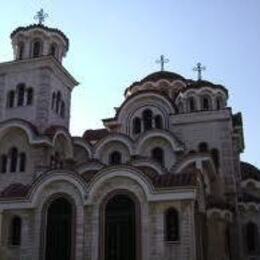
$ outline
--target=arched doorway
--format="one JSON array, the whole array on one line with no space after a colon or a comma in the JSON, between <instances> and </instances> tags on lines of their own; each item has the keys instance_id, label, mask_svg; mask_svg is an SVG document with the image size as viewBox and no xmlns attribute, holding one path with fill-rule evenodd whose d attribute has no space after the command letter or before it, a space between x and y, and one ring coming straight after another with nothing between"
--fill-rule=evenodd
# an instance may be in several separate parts
<instances>
[{"instance_id":1,"label":"arched doorway","mask_svg":"<svg viewBox=\"0 0 260 260\"><path fill-rule=\"evenodd\" d=\"M60 197L51 202L47 210L47 227L46 232L45 255L45 260L71 260L72 256L72 205L66 198Z\"/></svg>"},{"instance_id":2,"label":"arched doorway","mask_svg":"<svg viewBox=\"0 0 260 260\"><path fill-rule=\"evenodd\" d=\"M105 234L105 245L104 260L136 260L136 219L135 217L136 213L135 202L128 196L119 194L111 198L107 203L105 209L105 224L104 228Z\"/></svg>"}]
</instances>

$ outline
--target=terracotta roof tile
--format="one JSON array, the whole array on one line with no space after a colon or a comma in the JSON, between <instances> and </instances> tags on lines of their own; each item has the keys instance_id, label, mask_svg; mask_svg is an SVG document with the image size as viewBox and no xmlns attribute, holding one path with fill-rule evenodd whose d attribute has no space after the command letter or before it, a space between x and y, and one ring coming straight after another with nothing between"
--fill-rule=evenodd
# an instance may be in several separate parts
<instances>
[{"instance_id":1,"label":"terracotta roof tile","mask_svg":"<svg viewBox=\"0 0 260 260\"><path fill-rule=\"evenodd\" d=\"M109 134L109 131L107 129L103 128L104 129L99 129L91 130L93 129L87 130L86 130L83 136L83 139L87 140L89 142L93 141L97 141L105 137Z\"/></svg>"}]
</instances>

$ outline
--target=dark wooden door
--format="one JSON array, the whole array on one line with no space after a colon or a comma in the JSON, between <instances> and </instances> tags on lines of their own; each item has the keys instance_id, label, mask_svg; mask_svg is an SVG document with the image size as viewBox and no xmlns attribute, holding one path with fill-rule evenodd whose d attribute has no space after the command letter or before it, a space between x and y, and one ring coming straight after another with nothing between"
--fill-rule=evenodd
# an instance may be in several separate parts
<instances>
[{"instance_id":1,"label":"dark wooden door","mask_svg":"<svg viewBox=\"0 0 260 260\"><path fill-rule=\"evenodd\" d=\"M134 203L131 199L124 195L117 195L111 199L108 203L106 207L105 214L105 260L136 260L136 247L135 224L135 207Z\"/></svg>"},{"instance_id":2,"label":"dark wooden door","mask_svg":"<svg viewBox=\"0 0 260 260\"><path fill-rule=\"evenodd\" d=\"M71 240L72 231L71 233L72 225L72 208L70 203L66 199L62 198L58 198L50 204L47 214L47 226L46 239L46 243L45 260L71 260Z\"/></svg>"}]
</instances>

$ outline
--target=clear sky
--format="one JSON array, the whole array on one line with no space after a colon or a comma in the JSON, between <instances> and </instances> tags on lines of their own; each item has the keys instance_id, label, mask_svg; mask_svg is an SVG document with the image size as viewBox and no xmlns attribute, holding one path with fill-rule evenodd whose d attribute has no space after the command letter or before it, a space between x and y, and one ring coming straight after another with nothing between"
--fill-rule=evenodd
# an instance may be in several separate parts
<instances>
[{"instance_id":1,"label":"clear sky","mask_svg":"<svg viewBox=\"0 0 260 260\"><path fill-rule=\"evenodd\" d=\"M60 28L70 39L71 43L69 52L65 61L64 65L81 84L73 91L71 129L73 135L81 135L85 129L102 127L101 119L115 115L113 108L120 105L123 100L123 90L133 82L159 69L158 65L154 62L161 54L165 54L171 61L167 66L167 70L174 71L188 78L197 78L192 69L196 62L200 61L207 66L207 70L204 74L204 79L224 85L228 88L230 94L229 105L233 107L233 112L241 111L243 113L246 148L242 158L260 167L260 0L127 0L13 0L1 2L0 43L0 62L12 60L12 52L9 35L18 26L34 23L33 17L42 6L49 15L45 25Z\"/></svg>"}]
</instances>

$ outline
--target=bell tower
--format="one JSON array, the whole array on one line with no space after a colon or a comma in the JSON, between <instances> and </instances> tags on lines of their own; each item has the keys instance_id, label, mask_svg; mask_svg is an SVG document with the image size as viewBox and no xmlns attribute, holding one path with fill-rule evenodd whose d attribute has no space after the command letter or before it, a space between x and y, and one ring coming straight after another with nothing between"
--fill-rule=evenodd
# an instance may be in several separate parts
<instances>
[{"instance_id":1,"label":"bell tower","mask_svg":"<svg viewBox=\"0 0 260 260\"><path fill-rule=\"evenodd\" d=\"M71 92L78 83L63 66L62 62L69 49L69 40L64 33L57 29L48 27L42 24L47 15L41 9L35 17L39 23L23 27L19 27L11 33L11 38L14 56L14 61L8 62L0 63L0 122L12 119L26 120L35 126L39 132L43 132L47 128L54 125L62 126L68 129L70 118L70 110Z\"/></svg>"}]
</instances>

